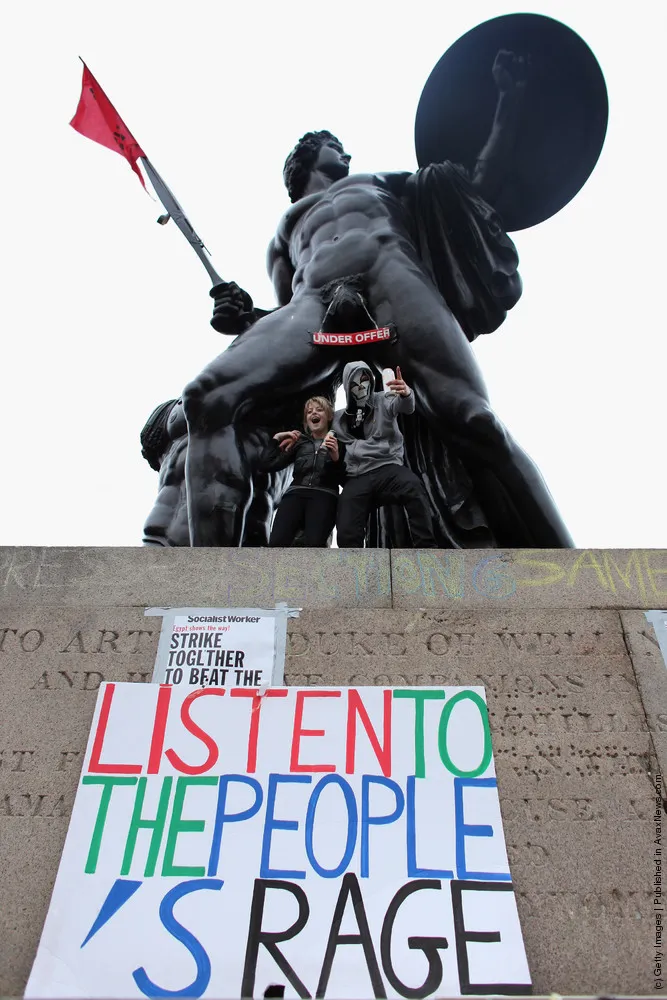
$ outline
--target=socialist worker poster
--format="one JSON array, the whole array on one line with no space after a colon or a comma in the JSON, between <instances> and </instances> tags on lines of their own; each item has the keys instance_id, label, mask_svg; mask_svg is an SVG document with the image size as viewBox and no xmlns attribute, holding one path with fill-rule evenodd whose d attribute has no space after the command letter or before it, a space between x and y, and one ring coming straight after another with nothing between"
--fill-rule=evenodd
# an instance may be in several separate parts
<instances>
[{"instance_id":1,"label":"socialist worker poster","mask_svg":"<svg viewBox=\"0 0 667 1000\"><path fill-rule=\"evenodd\" d=\"M191 687L265 687L282 683L289 609L199 608L146 608L146 616L159 615L163 618L152 682Z\"/></svg>"},{"instance_id":2,"label":"socialist worker poster","mask_svg":"<svg viewBox=\"0 0 667 1000\"><path fill-rule=\"evenodd\" d=\"M507 859L483 688L202 688L106 683L100 691L70 826L44 930L26 991L26 997L262 997L269 986L283 985L286 997L377 998L529 993L530 979Z\"/></svg>"}]
</instances>

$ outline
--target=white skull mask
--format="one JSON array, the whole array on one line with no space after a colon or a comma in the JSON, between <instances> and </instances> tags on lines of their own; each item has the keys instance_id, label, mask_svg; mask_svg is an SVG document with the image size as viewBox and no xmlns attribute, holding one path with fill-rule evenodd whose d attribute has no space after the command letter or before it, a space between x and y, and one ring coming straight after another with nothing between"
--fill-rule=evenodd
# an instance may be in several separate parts
<instances>
[{"instance_id":1,"label":"white skull mask","mask_svg":"<svg viewBox=\"0 0 667 1000\"><path fill-rule=\"evenodd\" d=\"M350 384L350 393L357 407L362 407L368 404L371 392L371 382L368 373L362 369L353 374Z\"/></svg>"}]
</instances>

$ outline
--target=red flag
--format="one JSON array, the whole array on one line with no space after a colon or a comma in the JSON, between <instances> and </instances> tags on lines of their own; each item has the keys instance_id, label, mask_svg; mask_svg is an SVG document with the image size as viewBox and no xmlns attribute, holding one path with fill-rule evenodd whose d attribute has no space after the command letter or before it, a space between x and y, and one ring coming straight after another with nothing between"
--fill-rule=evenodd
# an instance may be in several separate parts
<instances>
[{"instance_id":1,"label":"red flag","mask_svg":"<svg viewBox=\"0 0 667 1000\"><path fill-rule=\"evenodd\" d=\"M129 163L145 188L145 183L136 162L139 157L145 157L145 154L84 62L81 96L76 112L70 123L73 128L83 135L122 155Z\"/></svg>"}]
</instances>

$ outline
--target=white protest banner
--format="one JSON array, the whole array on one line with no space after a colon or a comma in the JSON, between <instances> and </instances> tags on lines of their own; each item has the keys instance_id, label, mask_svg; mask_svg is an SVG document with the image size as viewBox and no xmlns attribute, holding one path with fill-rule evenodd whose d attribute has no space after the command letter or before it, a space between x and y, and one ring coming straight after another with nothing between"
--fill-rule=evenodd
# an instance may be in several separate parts
<instances>
[{"instance_id":1,"label":"white protest banner","mask_svg":"<svg viewBox=\"0 0 667 1000\"><path fill-rule=\"evenodd\" d=\"M162 615L162 625L152 683L165 683L191 688L210 687L264 687L283 683L287 618L293 611L280 607L272 610L240 608L192 608L146 609L145 615Z\"/></svg>"},{"instance_id":2,"label":"white protest banner","mask_svg":"<svg viewBox=\"0 0 667 1000\"><path fill-rule=\"evenodd\" d=\"M28 998L261 997L269 985L285 985L285 997L378 998L530 993L530 980L505 847L483 688L354 688L186 689L170 686L107 683L101 686L71 821L45 926L26 992Z\"/></svg>"},{"instance_id":3,"label":"white protest banner","mask_svg":"<svg viewBox=\"0 0 667 1000\"><path fill-rule=\"evenodd\" d=\"M667 667L667 611L655 610L645 612L646 619L653 625L665 665Z\"/></svg>"}]
</instances>

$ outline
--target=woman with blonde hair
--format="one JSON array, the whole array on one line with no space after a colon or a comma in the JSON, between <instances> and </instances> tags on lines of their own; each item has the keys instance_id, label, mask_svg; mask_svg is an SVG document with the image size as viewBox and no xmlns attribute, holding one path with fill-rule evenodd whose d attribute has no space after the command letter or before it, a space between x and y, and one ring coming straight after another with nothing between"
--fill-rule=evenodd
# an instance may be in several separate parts
<instances>
[{"instance_id":1,"label":"woman with blonde hair","mask_svg":"<svg viewBox=\"0 0 667 1000\"><path fill-rule=\"evenodd\" d=\"M298 533L303 532L303 545L307 547L325 547L335 524L339 488L344 474L343 448L330 429L334 412L331 402L324 397L318 396L306 400L303 413L303 430L283 431L274 435L272 446L264 464L267 469L273 471L293 465L293 478L279 505L274 521L269 543L270 547L284 547L292 545Z\"/></svg>"}]
</instances>

